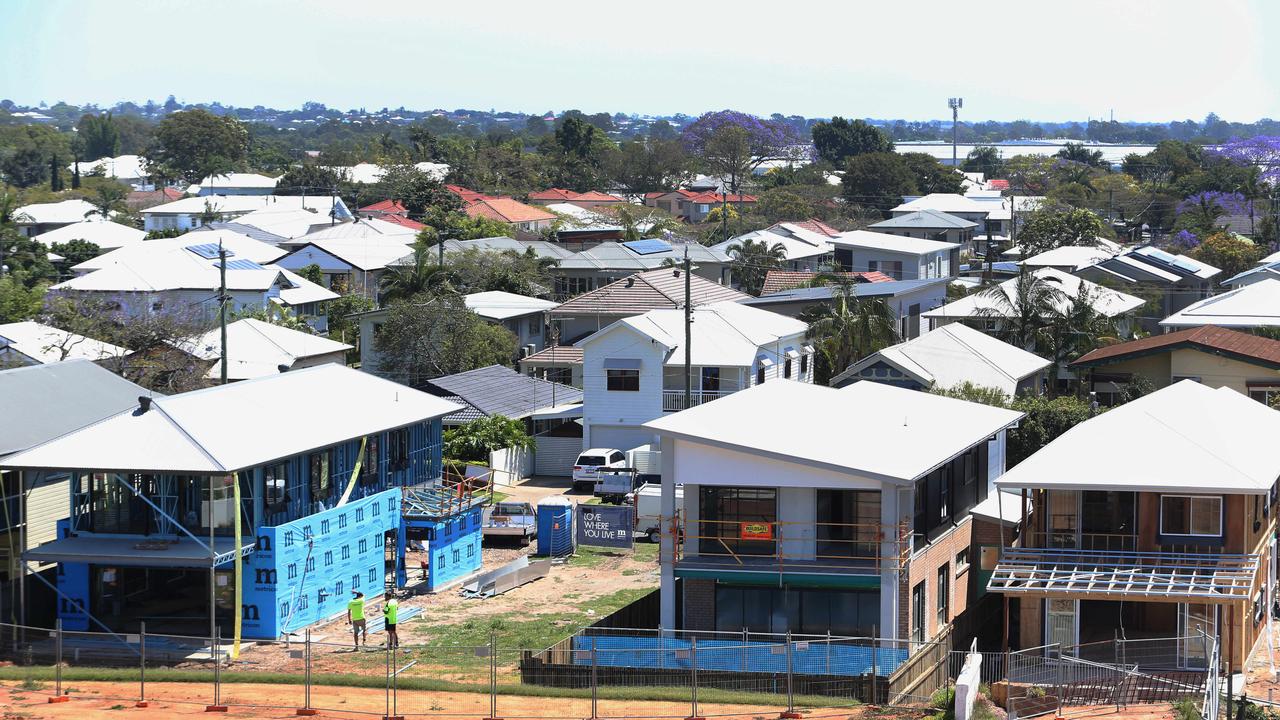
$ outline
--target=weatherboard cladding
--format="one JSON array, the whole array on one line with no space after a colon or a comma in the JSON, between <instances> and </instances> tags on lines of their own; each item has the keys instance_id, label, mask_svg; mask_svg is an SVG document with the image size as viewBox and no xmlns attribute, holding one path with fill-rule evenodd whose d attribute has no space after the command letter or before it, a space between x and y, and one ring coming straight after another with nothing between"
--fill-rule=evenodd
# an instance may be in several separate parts
<instances>
[{"instance_id":1,"label":"weatherboard cladding","mask_svg":"<svg viewBox=\"0 0 1280 720\"><path fill-rule=\"evenodd\" d=\"M1073 366L1090 366L1107 364L1139 356L1185 348L1191 348L1214 354L1219 354L1272 367L1280 367L1280 341L1225 328L1208 325L1140 339L1097 349L1072 362Z\"/></svg>"}]
</instances>

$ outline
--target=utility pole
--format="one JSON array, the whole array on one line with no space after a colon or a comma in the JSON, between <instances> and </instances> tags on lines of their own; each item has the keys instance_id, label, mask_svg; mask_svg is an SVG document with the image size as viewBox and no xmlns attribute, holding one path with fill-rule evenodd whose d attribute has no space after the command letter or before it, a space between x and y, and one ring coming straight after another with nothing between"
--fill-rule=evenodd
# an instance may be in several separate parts
<instances>
[{"instance_id":1,"label":"utility pole","mask_svg":"<svg viewBox=\"0 0 1280 720\"><path fill-rule=\"evenodd\" d=\"M953 140L953 161L952 168L958 167L957 140L958 110L963 107L963 98L954 97L949 99L948 103L953 115L953 126L952 130Z\"/></svg>"},{"instance_id":2,"label":"utility pole","mask_svg":"<svg viewBox=\"0 0 1280 720\"><path fill-rule=\"evenodd\" d=\"M438 264L442 269L444 265L444 245L446 238L442 236L439 236L437 245L438 249Z\"/></svg>"},{"instance_id":3,"label":"utility pole","mask_svg":"<svg viewBox=\"0 0 1280 720\"><path fill-rule=\"evenodd\" d=\"M227 321L227 307L229 299L227 295L226 275L227 267L227 253L221 241L218 248L219 260L220 281L219 292L219 300L221 360L220 384L226 385L228 381Z\"/></svg>"},{"instance_id":4,"label":"utility pole","mask_svg":"<svg viewBox=\"0 0 1280 720\"><path fill-rule=\"evenodd\" d=\"M691 266L687 244L684 251L683 269L684 274L685 335L684 350L684 409L692 408L691 401L691 326L693 322L691 296Z\"/></svg>"}]
</instances>

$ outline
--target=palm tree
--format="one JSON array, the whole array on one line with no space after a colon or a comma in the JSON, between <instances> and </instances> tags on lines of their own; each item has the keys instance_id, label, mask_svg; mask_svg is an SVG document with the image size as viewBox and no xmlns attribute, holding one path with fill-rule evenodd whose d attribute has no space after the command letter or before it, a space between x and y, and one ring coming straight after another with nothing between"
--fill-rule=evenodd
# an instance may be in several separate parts
<instances>
[{"instance_id":1,"label":"palm tree","mask_svg":"<svg viewBox=\"0 0 1280 720\"><path fill-rule=\"evenodd\" d=\"M979 317L995 321L996 326L994 334L1000 339L1021 348L1031 350L1041 343L1045 327L1062 304L1065 297L1060 289L1037 274L1024 272L1013 280L992 286L979 292L979 298L986 301L986 305L976 310Z\"/></svg>"},{"instance_id":2,"label":"palm tree","mask_svg":"<svg viewBox=\"0 0 1280 720\"><path fill-rule=\"evenodd\" d=\"M126 194L123 188L115 184L104 184L97 187L96 195L87 201L95 207L86 213L86 218L96 215L103 220L109 220L113 213L125 210L124 201Z\"/></svg>"},{"instance_id":3,"label":"palm tree","mask_svg":"<svg viewBox=\"0 0 1280 720\"><path fill-rule=\"evenodd\" d=\"M816 369L817 381L825 383L830 377L858 360L898 341L895 318L887 303L881 298L857 298L854 283L846 278L830 278L826 280L833 293L829 303L808 309L799 317L810 324L805 337L816 340L822 361Z\"/></svg>"},{"instance_id":4,"label":"palm tree","mask_svg":"<svg viewBox=\"0 0 1280 720\"><path fill-rule=\"evenodd\" d=\"M411 257L404 262L389 265L380 282L381 297L384 304L394 300L408 298L423 292L453 292L457 278L455 273L437 262L437 256L432 249L423 244L417 244Z\"/></svg>"},{"instance_id":5,"label":"palm tree","mask_svg":"<svg viewBox=\"0 0 1280 720\"><path fill-rule=\"evenodd\" d=\"M765 241L746 238L730 248L729 253L732 259L731 269L742 290L750 295L760 295L768 270L780 268L786 257L785 248L780 242L769 246Z\"/></svg>"},{"instance_id":6,"label":"palm tree","mask_svg":"<svg viewBox=\"0 0 1280 720\"><path fill-rule=\"evenodd\" d=\"M1042 349L1052 362L1050 377L1057 379L1060 368L1098 347L1119 342L1116 324L1113 319L1097 312L1094 301L1097 292L1082 284L1076 298L1066 303L1060 304L1049 314L1043 334ZM1052 389L1057 383L1051 383Z\"/></svg>"}]
</instances>

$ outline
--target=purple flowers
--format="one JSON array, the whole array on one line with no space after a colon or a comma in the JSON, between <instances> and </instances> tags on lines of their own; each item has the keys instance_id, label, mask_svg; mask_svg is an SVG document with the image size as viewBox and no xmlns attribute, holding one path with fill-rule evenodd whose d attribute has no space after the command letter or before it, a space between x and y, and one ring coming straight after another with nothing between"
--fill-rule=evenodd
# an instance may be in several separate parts
<instances>
[{"instance_id":1,"label":"purple flowers","mask_svg":"<svg viewBox=\"0 0 1280 720\"><path fill-rule=\"evenodd\" d=\"M1196 234L1186 230L1181 230L1172 237L1172 244L1182 249L1189 250L1197 247L1200 243L1200 239Z\"/></svg>"},{"instance_id":2,"label":"purple flowers","mask_svg":"<svg viewBox=\"0 0 1280 720\"><path fill-rule=\"evenodd\" d=\"M687 149L695 153L699 153L716 131L725 126L739 126L747 132L752 154L761 158L770 158L782 156L791 147L803 142L789 125L732 110L705 113L682 131L682 140Z\"/></svg>"},{"instance_id":3,"label":"purple flowers","mask_svg":"<svg viewBox=\"0 0 1280 720\"><path fill-rule=\"evenodd\" d=\"M1273 184L1280 184L1280 136L1256 136L1249 138L1235 138L1215 148L1207 148L1207 152L1227 159L1238 164L1257 166L1260 171L1260 179Z\"/></svg>"},{"instance_id":4,"label":"purple flowers","mask_svg":"<svg viewBox=\"0 0 1280 720\"><path fill-rule=\"evenodd\" d=\"M1239 193L1229 193L1218 191L1206 191L1188 197L1179 203L1175 209L1175 213L1180 216L1187 213L1198 213L1212 220L1225 215L1249 215L1252 210L1252 203Z\"/></svg>"}]
</instances>

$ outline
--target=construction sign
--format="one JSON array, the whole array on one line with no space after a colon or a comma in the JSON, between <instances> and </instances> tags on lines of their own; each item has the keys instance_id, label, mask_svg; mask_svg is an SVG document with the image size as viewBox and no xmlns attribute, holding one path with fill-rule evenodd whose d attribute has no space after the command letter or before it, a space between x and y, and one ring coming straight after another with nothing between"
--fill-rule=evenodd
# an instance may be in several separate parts
<instances>
[{"instance_id":1,"label":"construction sign","mask_svg":"<svg viewBox=\"0 0 1280 720\"><path fill-rule=\"evenodd\" d=\"M630 549L632 546L633 506L577 505L576 539L577 545Z\"/></svg>"},{"instance_id":2,"label":"construction sign","mask_svg":"<svg viewBox=\"0 0 1280 720\"><path fill-rule=\"evenodd\" d=\"M740 528L739 539L744 540L774 540L772 523L766 522L740 522Z\"/></svg>"}]
</instances>

